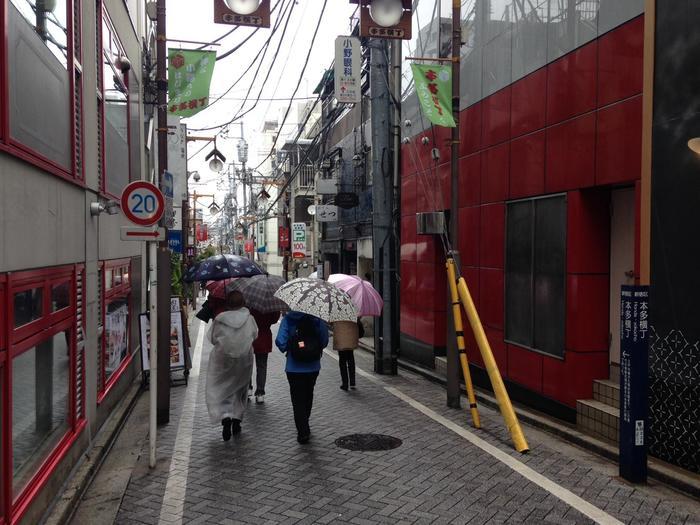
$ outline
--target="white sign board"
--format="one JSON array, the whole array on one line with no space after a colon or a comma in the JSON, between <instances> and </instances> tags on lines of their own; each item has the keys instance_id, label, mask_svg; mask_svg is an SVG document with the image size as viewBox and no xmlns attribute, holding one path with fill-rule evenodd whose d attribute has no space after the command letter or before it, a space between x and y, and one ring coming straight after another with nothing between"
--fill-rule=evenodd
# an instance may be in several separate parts
<instances>
[{"instance_id":1,"label":"white sign board","mask_svg":"<svg viewBox=\"0 0 700 525\"><path fill-rule=\"evenodd\" d=\"M293 258L302 258L306 257L306 223L300 222L296 222L292 224L292 254Z\"/></svg>"},{"instance_id":2,"label":"white sign board","mask_svg":"<svg viewBox=\"0 0 700 525\"><path fill-rule=\"evenodd\" d=\"M336 222L339 217L338 207L335 205L316 205L316 217L319 222Z\"/></svg>"},{"instance_id":3,"label":"white sign board","mask_svg":"<svg viewBox=\"0 0 700 525\"><path fill-rule=\"evenodd\" d=\"M335 97L339 103L359 103L361 99L361 48L359 39L355 37L345 36L338 36L335 42L335 58L334 81Z\"/></svg>"},{"instance_id":4,"label":"white sign board","mask_svg":"<svg viewBox=\"0 0 700 525\"><path fill-rule=\"evenodd\" d=\"M158 226L144 227L133 227L128 226L120 228L120 238L124 241L164 241L166 237L164 228L156 227Z\"/></svg>"},{"instance_id":5,"label":"white sign board","mask_svg":"<svg viewBox=\"0 0 700 525\"><path fill-rule=\"evenodd\" d=\"M185 352L184 335L179 298L177 297L171 297L170 330L170 369L177 369L185 367ZM140 324L140 332L142 363L142 370L146 371L150 370L150 321L147 313L142 313L139 318Z\"/></svg>"}]
</instances>

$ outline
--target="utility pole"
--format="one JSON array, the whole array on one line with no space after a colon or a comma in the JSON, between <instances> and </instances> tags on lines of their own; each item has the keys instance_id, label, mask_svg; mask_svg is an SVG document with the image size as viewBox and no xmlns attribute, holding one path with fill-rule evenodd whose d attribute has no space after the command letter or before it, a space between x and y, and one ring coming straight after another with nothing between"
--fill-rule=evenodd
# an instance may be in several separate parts
<instances>
[{"instance_id":1,"label":"utility pole","mask_svg":"<svg viewBox=\"0 0 700 525\"><path fill-rule=\"evenodd\" d=\"M393 200L392 212L396 224L392 230L394 234L392 245L392 267L397 269L400 265L401 213L400 207L401 199L401 128L402 110L401 106L402 92L402 40L392 40L392 83L394 107L393 144L394 148L393 155ZM397 348L399 347L400 335L400 284L398 279L392 278L392 295L394 307L392 311L392 340ZM397 356L392 354L392 373L397 373ZM397 274L392 272L392 276Z\"/></svg>"},{"instance_id":2,"label":"utility pole","mask_svg":"<svg viewBox=\"0 0 700 525\"><path fill-rule=\"evenodd\" d=\"M170 407L170 312L171 275L169 247L167 240L159 242L157 261L157 289L158 319L150 321L157 324L157 340L158 348L157 371L157 422L161 425L169 423ZM166 0L157 0L157 67L158 141L158 179L161 190L165 187L164 175L168 168L167 155L168 135L167 112L167 59L166 18ZM161 220L161 226L166 228L166 240L167 238L167 217ZM151 367L156 365L151 362Z\"/></svg>"},{"instance_id":3,"label":"utility pole","mask_svg":"<svg viewBox=\"0 0 700 525\"><path fill-rule=\"evenodd\" d=\"M370 79L371 101L372 151L372 165L373 237L374 283L379 289L384 301L382 316L375 320L375 347L374 370L380 374L396 374L394 343L392 326L393 310L396 306L392 294L392 278L393 270L391 253L393 244L392 234L393 188L394 174L390 171L391 147L390 139L392 126L391 111L391 102L388 82L387 41L382 39L370 39Z\"/></svg>"},{"instance_id":4,"label":"utility pole","mask_svg":"<svg viewBox=\"0 0 700 525\"><path fill-rule=\"evenodd\" d=\"M459 256L457 252L459 228L458 211L458 202L459 172L458 167L459 145L459 117L460 95L460 62L461 40L461 0L453 0L452 5L452 107L455 126L452 130L451 153L451 176L450 235L450 241L455 258L459 265ZM448 302L447 369L447 406L454 408L461 408L460 397L461 392L460 383L460 360L456 342L452 314L453 310L448 292Z\"/></svg>"}]
</instances>

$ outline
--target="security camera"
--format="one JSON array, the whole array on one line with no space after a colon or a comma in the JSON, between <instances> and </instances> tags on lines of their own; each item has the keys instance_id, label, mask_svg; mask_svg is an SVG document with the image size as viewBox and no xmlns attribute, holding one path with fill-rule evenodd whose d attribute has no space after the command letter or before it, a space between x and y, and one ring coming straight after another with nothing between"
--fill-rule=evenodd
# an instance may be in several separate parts
<instances>
[{"instance_id":1,"label":"security camera","mask_svg":"<svg viewBox=\"0 0 700 525\"><path fill-rule=\"evenodd\" d=\"M195 172L193 176L193 180L196 182L199 182L201 179L201 177L199 173L197 172Z\"/></svg>"}]
</instances>

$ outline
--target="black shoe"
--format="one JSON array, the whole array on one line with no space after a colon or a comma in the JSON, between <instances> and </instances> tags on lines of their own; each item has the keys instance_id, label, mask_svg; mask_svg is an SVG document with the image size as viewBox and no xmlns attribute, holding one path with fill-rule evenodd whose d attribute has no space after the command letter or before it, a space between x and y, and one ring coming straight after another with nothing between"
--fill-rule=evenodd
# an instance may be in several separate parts
<instances>
[{"instance_id":1,"label":"black shoe","mask_svg":"<svg viewBox=\"0 0 700 525\"><path fill-rule=\"evenodd\" d=\"M342 384L341 386L340 384L340 389L346 391L348 390L348 385L344 384Z\"/></svg>"},{"instance_id":2,"label":"black shoe","mask_svg":"<svg viewBox=\"0 0 700 525\"><path fill-rule=\"evenodd\" d=\"M306 444L308 443L310 438L310 434L306 433L308 434L298 434L297 439L298 443L301 444Z\"/></svg>"},{"instance_id":3,"label":"black shoe","mask_svg":"<svg viewBox=\"0 0 700 525\"><path fill-rule=\"evenodd\" d=\"M350 387L350 389L355 390L356 388L357 387L353 384L351 384Z\"/></svg>"},{"instance_id":4,"label":"black shoe","mask_svg":"<svg viewBox=\"0 0 700 525\"><path fill-rule=\"evenodd\" d=\"M232 433L232 422L231 418L226 418L222 419L222 427L223 425L222 433L222 437L224 441L228 441L231 439ZM240 432L240 428L239 426L239 430Z\"/></svg>"},{"instance_id":5,"label":"black shoe","mask_svg":"<svg viewBox=\"0 0 700 525\"><path fill-rule=\"evenodd\" d=\"M237 419L233 419L232 422L232 434L235 435L239 434L241 431L241 421Z\"/></svg>"}]
</instances>

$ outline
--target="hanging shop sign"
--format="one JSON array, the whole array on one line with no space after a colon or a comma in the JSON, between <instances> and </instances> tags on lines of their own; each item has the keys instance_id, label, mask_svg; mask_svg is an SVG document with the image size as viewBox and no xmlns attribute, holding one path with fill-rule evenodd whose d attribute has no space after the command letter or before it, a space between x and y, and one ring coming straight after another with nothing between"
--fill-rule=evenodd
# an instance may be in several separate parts
<instances>
[{"instance_id":1,"label":"hanging shop sign","mask_svg":"<svg viewBox=\"0 0 700 525\"><path fill-rule=\"evenodd\" d=\"M296 222L292 224L292 254L293 258L305 258L307 249L306 246L306 223L300 222Z\"/></svg>"},{"instance_id":2,"label":"hanging shop sign","mask_svg":"<svg viewBox=\"0 0 700 525\"><path fill-rule=\"evenodd\" d=\"M362 93L361 86L361 48L359 39L355 37L345 36L338 36L335 41L334 91L336 99L338 103L360 103Z\"/></svg>"},{"instance_id":3,"label":"hanging shop sign","mask_svg":"<svg viewBox=\"0 0 700 525\"><path fill-rule=\"evenodd\" d=\"M216 59L216 51L202 51L170 49L168 55L168 114L186 117L193 116L208 106L210 86Z\"/></svg>"},{"instance_id":4,"label":"hanging shop sign","mask_svg":"<svg viewBox=\"0 0 700 525\"><path fill-rule=\"evenodd\" d=\"M359 197L357 194L349 192L339 192L335 198L335 202L338 207L345 209L350 209L359 206Z\"/></svg>"},{"instance_id":5,"label":"hanging shop sign","mask_svg":"<svg viewBox=\"0 0 700 525\"><path fill-rule=\"evenodd\" d=\"M290 246L290 233L289 228L283 226L279 226L278 244L281 249L288 249Z\"/></svg>"},{"instance_id":6,"label":"hanging shop sign","mask_svg":"<svg viewBox=\"0 0 700 525\"><path fill-rule=\"evenodd\" d=\"M416 92L423 112L430 122L436 125L446 127L455 127L455 122L452 113L452 74L450 65L427 65L411 64Z\"/></svg>"},{"instance_id":7,"label":"hanging shop sign","mask_svg":"<svg viewBox=\"0 0 700 525\"><path fill-rule=\"evenodd\" d=\"M207 224L197 224L196 227L196 240L199 242L203 242L208 240L208 231Z\"/></svg>"},{"instance_id":8,"label":"hanging shop sign","mask_svg":"<svg viewBox=\"0 0 700 525\"><path fill-rule=\"evenodd\" d=\"M648 286L633 286L623 285L621 289L620 348L620 406L619 469L621 477L633 483L645 483L647 478L647 446L645 437L647 429L648 405L649 290Z\"/></svg>"},{"instance_id":9,"label":"hanging shop sign","mask_svg":"<svg viewBox=\"0 0 700 525\"><path fill-rule=\"evenodd\" d=\"M316 217L319 222L336 222L339 216L338 207L335 205L316 205Z\"/></svg>"}]
</instances>

